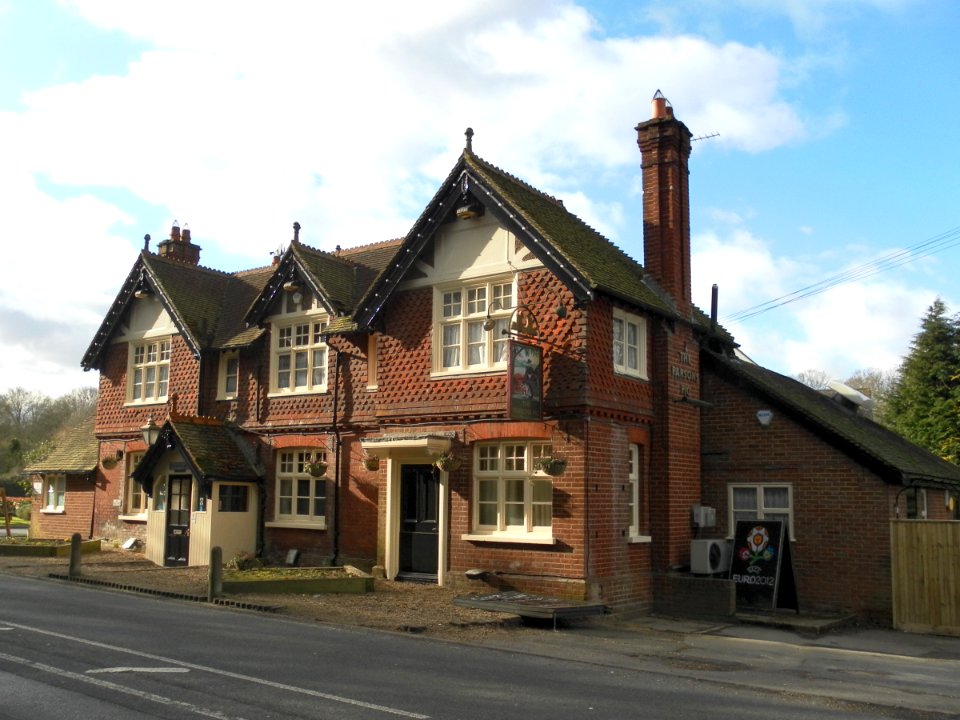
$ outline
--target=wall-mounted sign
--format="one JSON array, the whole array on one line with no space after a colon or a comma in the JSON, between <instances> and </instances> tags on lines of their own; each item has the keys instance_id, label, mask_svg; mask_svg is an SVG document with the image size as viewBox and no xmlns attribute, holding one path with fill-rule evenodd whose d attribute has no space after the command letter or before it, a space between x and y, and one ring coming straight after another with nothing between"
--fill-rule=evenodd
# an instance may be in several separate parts
<instances>
[{"instance_id":1,"label":"wall-mounted sign","mask_svg":"<svg viewBox=\"0 0 960 720\"><path fill-rule=\"evenodd\" d=\"M731 578L736 586L737 608L769 609L790 608L799 611L789 541L783 521L761 520L737 521L731 568Z\"/></svg>"},{"instance_id":2,"label":"wall-mounted sign","mask_svg":"<svg viewBox=\"0 0 960 720\"><path fill-rule=\"evenodd\" d=\"M527 419L538 420L542 418L542 394L543 380L542 349L538 346L511 340L508 349L509 358L508 381L508 413L511 419Z\"/></svg>"}]
</instances>

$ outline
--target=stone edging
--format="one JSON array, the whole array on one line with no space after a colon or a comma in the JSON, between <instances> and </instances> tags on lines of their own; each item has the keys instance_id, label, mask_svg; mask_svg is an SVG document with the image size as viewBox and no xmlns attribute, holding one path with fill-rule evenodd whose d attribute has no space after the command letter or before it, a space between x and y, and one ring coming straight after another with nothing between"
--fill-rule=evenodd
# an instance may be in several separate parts
<instances>
[{"instance_id":1,"label":"stone edging","mask_svg":"<svg viewBox=\"0 0 960 720\"><path fill-rule=\"evenodd\" d=\"M54 579L132 592L157 596L172 599L204 603L209 602L205 596L195 595L149 588L145 588L121 583L81 577L72 577L67 575L51 573L47 576ZM228 607L270 613L278 613L282 607L220 598L215 598L209 603Z\"/></svg>"}]
</instances>

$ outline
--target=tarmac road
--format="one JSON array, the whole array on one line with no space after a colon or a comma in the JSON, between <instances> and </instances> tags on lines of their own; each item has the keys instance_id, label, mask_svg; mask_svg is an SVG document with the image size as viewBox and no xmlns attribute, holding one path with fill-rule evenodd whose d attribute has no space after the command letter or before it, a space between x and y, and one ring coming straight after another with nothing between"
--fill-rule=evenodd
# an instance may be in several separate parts
<instances>
[{"instance_id":1,"label":"tarmac road","mask_svg":"<svg viewBox=\"0 0 960 720\"><path fill-rule=\"evenodd\" d=\"M79 720L97 716L115 720L210 717L225 720L332 718L343 720L391 717L520 720L555 720L559 718L710 720L846 720L849 716L917 718L917 713L890 712L874 706L854 706L778 690L691 679L664 665L648 671L589 632L543 632L543 642L501 650L394 633L308 624L264 615L31 578L0 576L4 601L0 629L0 679L6 688L0 716L26 720ZM591 662L584 652L605 650L610 662ZM561 653L541 654L552 646L565 648Z\"/></svg>"},{"instance_id":2,"label":"tarmac road","mask_svg":"<svg viewBox=\"0 0 960 720\"><path fill-rule=\"evenodd\" d=\"M808 698L813 702L851 703L850 709L864 713L867 717L960 718L960 638L913 634L877 629L841 629L816 637L806 637L792 631L750 625L695 622L649 616L625 621L613 617L574 623L559 631L483 640L483 649L495 649L548 662L574 662L608 673L626 672L636 677L660 678L659 682L691 681L686 687L713 688L720 693L772 692L783 696ZM57 597L74 590L55 580L36 580ZM176 617L182 603L165 601L164 616ZM229 615L231 611L203 608L205 612ZM0 575L0 590L8 587L6 578ZM107 595L103 591L86 589L84 593ZM133 604L119 600L121 606Z\"/></svg>"}]
</instances>

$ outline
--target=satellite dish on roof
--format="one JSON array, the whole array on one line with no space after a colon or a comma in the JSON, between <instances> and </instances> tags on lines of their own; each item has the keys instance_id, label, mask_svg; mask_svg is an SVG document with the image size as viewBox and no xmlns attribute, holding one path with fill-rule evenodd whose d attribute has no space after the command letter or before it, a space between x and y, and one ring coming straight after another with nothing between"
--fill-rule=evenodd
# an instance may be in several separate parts
<instances>
[{"instance_id":1,"label":"satellite dish on roof","mask_svg":"<svg viewBox=\"0 0 960 720\"><path fill-rule=\"evenodd\" d=\"M838 381L828 381L828 387L843 398L856 406L861 407L867 410L872 410L876 404L873 399L853 388L845 384Z\"/></svg>"}]
</instances>

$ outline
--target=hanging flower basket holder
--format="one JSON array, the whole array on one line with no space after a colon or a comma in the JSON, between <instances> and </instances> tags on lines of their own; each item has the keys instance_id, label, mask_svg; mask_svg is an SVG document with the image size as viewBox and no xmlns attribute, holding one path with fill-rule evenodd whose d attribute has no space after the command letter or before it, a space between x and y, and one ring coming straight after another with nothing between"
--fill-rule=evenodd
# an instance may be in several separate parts
<instances>
[{"instance_id":1,"label":"hanging flower basket holder","mask_svg":"<svg viewBox=\"0 0 960 720\"><path fill-rule=\"evenodd\" d=\"M117 466L118 460L114 457L109 456L102 458L101 463L102 467L106 470L111 470Z\"/></svg>"},{"instance_id":2,"label":"hanging flower basket holder","mask_svg":"<svg viewBox=\"0 0 960 720\"><path fill-rule=\"evenodd\" d=\"M321 477L325 475L328 467L326 462L320 461L310 462L307 469L309 473L312 477Z\"/></svg>"},{"instance_id":3,"label":"hanging flower basket holder","mask_svg":"<svg viewBox=\"0 0 960 720\"><path fill-rule=\"evenodd\" d=\"M561 474L565 471L567 462L565 459L553 457L543 457L538 460L535 467L550 476L557 476Z\"/></svg>"},{"instance_id":4,"label":"hanging flower basket holder","mask_svg":"<svg viewBox=\"0 0 960 720\"><path fill-rule=\"evenodd\" d=\"M440 470L446 472L451 472L456 470L461 466L462 460L449 452L444 452L437 457L434 464Z\"/></svg>"},{"instance_id":5,"label":"hanging flower basket holder","mask_svg":"<svg viewBox=\"0 0 960 720\"><path fill-rule=\"evenodd\" d=\"M365 469L369 471L378 471L380 464L380 458L375 455L367 455L362 458L362 463Z\"/></svg>"}]
</instances>

